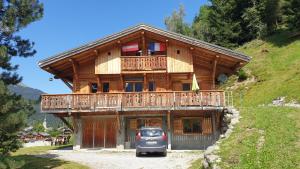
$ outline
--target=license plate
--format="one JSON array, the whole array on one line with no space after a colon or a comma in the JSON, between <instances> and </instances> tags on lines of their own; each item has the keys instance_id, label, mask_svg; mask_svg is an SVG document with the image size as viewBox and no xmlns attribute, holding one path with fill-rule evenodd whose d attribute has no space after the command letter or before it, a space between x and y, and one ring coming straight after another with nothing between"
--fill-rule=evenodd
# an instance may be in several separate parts
<instances>
[{"instance_id":1,"label":"license plate","mask_svg":"<svg viewBox=\"0 0 300 169\"><path fill-rule=\"evenodd\" d=\"M153 144L157 144L157 141L147 141L146 144L153 145Z\"/></svg>"}]
</instances>

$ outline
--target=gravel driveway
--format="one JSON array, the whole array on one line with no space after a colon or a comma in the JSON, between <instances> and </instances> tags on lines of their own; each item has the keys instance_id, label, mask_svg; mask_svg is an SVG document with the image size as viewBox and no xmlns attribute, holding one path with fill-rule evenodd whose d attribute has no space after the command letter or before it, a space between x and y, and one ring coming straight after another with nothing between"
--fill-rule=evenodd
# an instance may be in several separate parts
<instances>
[{"instance_id":1,"label":"gravel driveway","mask_svg":"<svg viewBox=\"0 0 300 169\"><path fill-rule=\"evenodd\" d=\"M118 152L110 151L79 151L67 150L69 151L63 150L53 150L48 152L50 153L46 157L53 157L69 161L77 162L88 166L93 169L155 169L164 168L177 169L184 169L189 167L193 161L203 157L202 151L183 152L185 151L176 151L168 152L167 157L163 157L159 155L144 155L140 157L135 157L135 151Z\"/></svg>"}]
</instances>

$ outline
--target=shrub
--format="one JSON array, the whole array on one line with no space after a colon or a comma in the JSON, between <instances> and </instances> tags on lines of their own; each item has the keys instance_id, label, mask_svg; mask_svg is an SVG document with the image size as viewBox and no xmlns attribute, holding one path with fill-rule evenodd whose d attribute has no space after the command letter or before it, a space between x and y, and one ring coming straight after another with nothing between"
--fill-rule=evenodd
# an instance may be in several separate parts
<instances>
[{"instance_id":1,"label":"shrub","mask_svg":"<svg viewBox=\"0 0 300 169\"><path fill-rule=\"evenodd\" d=\"M248 77L247 73L242 69L241 69L237 72L238 80L239 81L243 81L247 79Z\"/></svg>"}]
</instances>

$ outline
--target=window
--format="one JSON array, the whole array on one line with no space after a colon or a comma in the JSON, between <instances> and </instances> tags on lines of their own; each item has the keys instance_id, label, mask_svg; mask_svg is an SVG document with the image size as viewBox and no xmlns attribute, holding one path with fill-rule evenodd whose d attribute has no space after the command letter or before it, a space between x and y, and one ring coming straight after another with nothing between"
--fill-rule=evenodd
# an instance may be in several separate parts
<instances>
[{"instance_id":1,"label":"window","mask_svg":"<svg viewBox=\"0 0 300 169\"><path fill-rule=\"evenodd\" d=\"M148 91L155 91L156 89L155 82L154 81L150 81L148 84Z\"/></svg>"},{"instance_id":2,"label":"window","mask_svg":"<svg viewBox=\"0 0 300 169\"><path fill-rule=\"evenodd\" d=\"M190 91L191 89L191 84L189 83L183 83L182 86L182 90L185 91Z\"/></svg>"},{"instance_id":3,"label":"window","mask_svg":"<svg viewBox=\"0 0 300 169\"><path fill-rule=\"evenodd\" d=\"M128 92L142 92L143 90L143 83L141 82L126 82L125 85L125 91Z\"/></svg>"},{"instance_id":4,"label":"window","mask_svg":"<svg viewBox=\"0 0 300 169\"><path fill-rule=\"evenodd\" d=\"M91 87L91 91L92 93L96 93L98 91L98 87L97 83L92 83L90 87Z\"/></svg>"},{"instance_id":5,"label":"window","mask_svg":"<svg viewBox=\"0 0 300 169\"><path fill-rule=\"evenodd\" d=\"M202 133L202 129L201 122L200 118L191 118L189 119L183 119L183 133Z\"/></svg>"},{"instance_id":6,"label":"window","mask_svg":"<svg viewBox=\"0 0 300 169\"><path fill-rule=\"evenodd\" d=\"M109 92L109 83L103 83L103 87L102 91L105 92Z\"/></svg>"},{"instance_id":7,"label":"window","mask_svg":"<svg viewBox=\"0 0 300 169\"><path fill-rule=\"evenodd\" d=\"M141 136L144 137L158 137L163 135L163 131L160 129L142 129L141 132Z\"/></svg>"}]
</instances>

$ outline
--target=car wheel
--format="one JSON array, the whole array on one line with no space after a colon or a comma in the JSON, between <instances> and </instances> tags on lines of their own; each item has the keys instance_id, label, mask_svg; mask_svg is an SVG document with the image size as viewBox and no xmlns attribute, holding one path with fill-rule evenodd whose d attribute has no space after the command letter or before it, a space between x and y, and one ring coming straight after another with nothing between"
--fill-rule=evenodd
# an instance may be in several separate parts
<instances>
[{"instance_id":1,"label":"car wheel","mask_svg":"<svg viewBox=\"0 0 300 169\"><path fill-rule=\"evenodd\" d=\"M166 157L167 155L167 151L166 151L162 153L163 157Z\"/></svg>"},{"instance_id":2,"label":"car wheel","mask_svg":"<svg viewBox=\"0 0 300 169\"><path fill-rule=\"evenodd\" d=\"M140 157L140 153L136 152L136 157Z\"/></svg>"}]
</instances>

